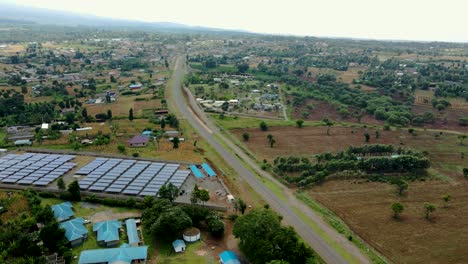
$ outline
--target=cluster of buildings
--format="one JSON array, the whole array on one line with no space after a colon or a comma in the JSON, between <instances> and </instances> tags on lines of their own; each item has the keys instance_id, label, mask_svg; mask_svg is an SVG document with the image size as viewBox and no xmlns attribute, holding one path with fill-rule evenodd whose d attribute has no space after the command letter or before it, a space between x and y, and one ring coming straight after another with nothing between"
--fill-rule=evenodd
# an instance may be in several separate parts
<instances>
[{"instance_id":1,"label":"cluster of buildings","mask_svg":"<svg viewBox=\"0 0 468 264\"><path fill-rule=\"evenodd\" d=\"M155 136L152 130L145 130L140 134L133 137L129 140L127 142L128 147L135 148L142 147L146 147L150 141L154 139ZM169 131L164 131L164 134L162 135L170 141L171 141L175 138L173 137L178 137L180 142L182 142L186 139L179 137L180 132L176 130L167 130Z\"/></svg>"},{"instance_id":2,"label":"cluster of buildings","mask_svg":"<svg viewBox=\"0 0 468 264\"><path fill-rule=\"evenodd\" d=\"M118 220L112 220L97 222L92 225L92 232L96 234L97 244L104 248L89 250L85 250L81 252L78 263L81 264L104 264L117 263L121 264L142 263L146 263L148 247L143 245L137 225L141 221L134 219L127 219L125 222L125 229L127 234L128 242L119 246L120 242L120 232L122 232L122 222ZM65 237L73 248L84 243L88 238L88 228L85 226L90 222L80 217L74 218L73 206L69 201L64 203L53 205L51 208L55 217L60 223L60 227L65 230Z\"/></svg>"}]
</instances>

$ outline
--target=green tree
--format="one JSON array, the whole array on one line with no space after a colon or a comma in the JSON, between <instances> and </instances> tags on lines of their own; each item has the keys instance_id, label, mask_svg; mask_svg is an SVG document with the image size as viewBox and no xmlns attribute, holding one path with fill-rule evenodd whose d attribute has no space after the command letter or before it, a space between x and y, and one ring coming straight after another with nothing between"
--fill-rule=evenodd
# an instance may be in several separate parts
<instances>
[{"instance_id":1,"label":"green tree","mask_svg":"<svg viewBox=\"0 0 468 264\"><path fill-rule=\"evenodd\" d=\"M250 137L249 133L245 132L242 134L242 137L244 141L248 141Z\"/></svg>"},{"instance_id":2,"label":"green tree","mask_svg":"<svg viewBox=\"0 0 468 264\"><path fill-rule=\"evenodd\" d=\"M179 137L175 136L177 137L174 137L172 141L173 145L173 149L177 149L179 146L180 141Z\"/></svg>"},{"instance_id":3,"label":"green tree","mask_svg":"<svg viewBox=\"0 0 468 264\"><path fill-rule=\"evenodd\" d=\"M441 197L444 202L444 206L445 208L448 207L448 203L450 202L452 198L450 194L446 194Z\"/></svg>"},{"instance_id":4,"label":"green tree","mask_svg":"<svg viewBox=\"0 0 468 264\"><path fill-rule=\"evenodd\" d=\"M56 252L59 248L60 246L65 244L64 239L65 241L65 230L61 228L60 227L57 221L52 221L51 223L47 224L40 230L39 237L43 242L45 247L51 252Z\"/></svg>"},{"instance_id":5,"label":"green tree","mask_svg":"<svg viewBox=\"0 0 468 264\"><path fill-rule=\"evenodd\" d=\"M237 65L238 72L240 73L244 73L249 69L249 65L246 63L241 63Z\"/></svg>"},{"instance_id":6,"label":"green tree","mask_svg":"<svg viewBox=\"0 0 468 264\"><path fill-rule=\"evenodd\" d=\"M158 235L162 238L167 239L173 239L179 237L183 230L192 226L192 221L188 215L183 211L181 207L176 206L168 209L168 210L161 212L159 216L152 226L151 225L151 230L153 234Z\"/></svg>"},{"instance_id":7,"label":"green tree","mask_svg":"<svg viewBox=\"0 0 468 264\"><path fill-rule=\"evenodd\" d=\"M330 136L330 132L332 125L333 127L333 122L327 118L323 119L322 121L327 127L327 132L326 132L328 136Z\"/></svg>"},{"instance_id":8,"label":"green tree","mask_svg":"<svg viewBox=\"0 0 468 264\"><path fill-rule=\"evenodd\" d=\"M430 217L430 214L436 210L436 209L435 205L434 205L430 203L424 203L425 217L428 221Z\"/></svg>"},{"instance_id":9,"label":"green tree","mask_svg":"<svg viewBox=\"0 0 468 264\"><path fill-rule=\"evenodd\" d=\"M59 189L60 190L65 190L66 188L64 181L62 177L58 178L57 182L57 186Z\"/></svg>"},{"instance_id":10,"label":"green tree","mask_svg":"<svg viewBox=\"0 0 468 264\"><path fill-rule=\"evenodd\" d=\"M125 145L121 144L120 143L117 147L118 151L121 153L125 153L126 149Z\"/></svg>"},{"instance_id":11,"label":"green tree","mask_svg":"<svg viewBox=\"0 0 468 264\"><path fill-rule=\"evenodd\" d=\"M81 114L81 115L85 121L88 121L89 120L88 113L86 108L83 108Z\"/></svg>"},{"instance_id":12,"label":"green tree","mask_svg":"<svg viewBox=\"0 0 468 264\"><path fill-rule=\"evenodd\" d=\"M365 139L365 142L369 142L370 138L369 132L368 134L367 131L364 135Z\"/></svg>"},{"instance_id":13,"label":"green tree","mask_svg":"<svg viewBox=\"0 0 468 264\"><path fill-rule=\"evenodd\" d=\"M468 178L468 168L463 168L463 173L465 178Z\"/></svg>"},{"instance_id":14,"label":"green tree","mask_svg":"<svg viewBox=\"0 0 468 264\"><path fill-rule=\"evenodd\" d=\"M166 199L167 199L172 202L176 199L179 193L177 187L171 183L167 184L165 184L162 186L161 187L158 194L159 194L159 197Z\"/></svg>"},{"instance_id":15,"label":"green tree","mask_svg":"<svg viewBox=\"0 0 468 264\"><path fill-rule=\"evenodd\" d=\"M404 206L404 205L399 202L396 202L391 205L391 208L393 212L393 218L398 219L400 214L402 213L405 207Z\"/></svg>"},{"instance_id":16,"label":"green tree","mask_svg":"<svg viewBox=\"0 0 468 264\"><path fill-rule=\"evenodd\" d=\"M399 180L396 180L394 184L396 185L398 194L400 195L404 195L402 194L407 190L409 186L407 182L401 179L397 179Z\"/></svg>"},{"instance_id":17,"label":"green tree","mask_svg":"<svg viewBox=\"0 0 468 264\"><path fill-rule=\"evenodd\" d=\"M266 122L262 121L260 124L260 130L263 131L267 131L268 129L268 124L267 126Z\"/></svg>"},{"instance_id":18,"label":"green tree","mask_svg":"<svg viewBox=\"0 0 468 264\"><path fill-rule=\"evenodd\" d=\"M380 134L379 131L375 131L375 139L379 139L380 138Z\"/></svg>"},{"instance_id":19,"label":"green tree","mask_svg":"<svg viewBox=\"0 0 468 264\"><path fill-rule=\"evenodd\" d=\"M459 140L459 144L462 145L464 145L464 140L468 137L465 135L458 135L457 138Z\"/></svg>"},{"instance_id":20,"label":"green tree","mask_svg":"<svg viewBox=\"0 0 468 264\"><path fill-rule=\"evenodd\" d=\"M302 128L304 123L304 120L300 119L298 120L296 120L296 125L298 128Z\"/></svg>"},{"instance_id":21,"label":"green tree","mask_svg":"<svg viewBox=\"0 0 468 264\"><path fill-rule=\"evenodd\" d=\"M166 125L166 121L164 118L162 120L161 118L160 125L161 128L163 131Z\"/></svg>"},{"instance_id":22,"label":"green tree","mask_svg":"<svg viewBox=\"0 0 468 264\"><path fill-rule=\"evenodd\" d=\"M109 109L107 112L107 117L110 121L112 119L113 115L111 110Z\"/></svg>"},{"instance_id":23,"label":"green tree","mask_svg":"<svg viewBox=\"0 0 468 264\"><path fill-rule=\"evenodd\" d=\"M197 195L198 195L200 201L202 201L204 203L208 201L209 201L210 197L210 196L208 191L204 189L200 190L199 190Z\"/></svg>"},{"instance_id":24,"label":"green tree","mask_svg":"<svg viewBox=\"0 0 468 264\"><path fill-rule=\"evenodd\" d=\"M130 108L129 111L129 116L128 117L131 122L134 118L133 109L134 108Z\"/></svg>"},{"instance_id":25,"label":"green tree","mask_svg":"<svg viewBox=\"0 0 468 264\"><path fill-rule=\"evenodd\" d=\"M269 144L273 139L273 135L272 134L268 134L267 137Z\"/></svg>"},{"instance_id":26,"label":"green tree","mask_svg":"<svg viewBox=\"0 0 468 264\"><path fill-rule=\"evenodd\" d=\"M289 262L282 260L273 260L267 263L268 264L290 264Z\"/></svg>"},{"instance_id":27,"label":"green tree","mask_svg":"<svg viewBox=\"0 0 468 264\"><path fill-rule=\"evenodd\" d=\"M314 256L313 251L306 245L300 241L296 233L292 227L282 227L280 221L281 217L271 210L262 208L255 209L244 215L237 218L234 224L233 233L239 240L239 246L242 251L247 257L252 264L263 264L273 260L281 259L290 263L299 263L304 264L310 258Z\"/></svg>"},{"instance_id":28,"label":"green tree","mask_svg":"<svg viewBox=\"0 0 468 264\"><path fill-rule=\"evenodd\" d=\"M73 182L69 184L68 189L69 194L70 192L70 196L71 200L76 201L80 201L81 199L80 188L79 184L77 180L74 180Z\"/></svg>"},{"instance_id":29,"label":"green tree","mask_svg":"<svg viewBox=\"0 0 468 264\"><path fill-rule=\"evenodd\" d=\"M273 147L276 142L275 138L274 140L273 138L270 142L270 148L274 148Z\"/></svg>"},{"instance_id":30,"label":"green tree","mask_svg":"<svg viewBox=\"0 0 468 264\"><path fill-rule=\"evenodd\" d=\"M234 202L234 209L237 211L235 212L240 211L242 215L243 214L244 214L247 207L247 205L243 200L242 198L237 198Z\"/></svg>"},{"instance_id":31,"label":"green tree","mask_svg":"<svg viewBox=\"0 0 468 264\"><path fill-rule=\"evenodd\" d=\"M198 194L200 190L197 184L196 183L192 191L190 200L191 202L191 203L195 204L199 202L200 200L200 199Z\"/></svg>"}]
</instances>

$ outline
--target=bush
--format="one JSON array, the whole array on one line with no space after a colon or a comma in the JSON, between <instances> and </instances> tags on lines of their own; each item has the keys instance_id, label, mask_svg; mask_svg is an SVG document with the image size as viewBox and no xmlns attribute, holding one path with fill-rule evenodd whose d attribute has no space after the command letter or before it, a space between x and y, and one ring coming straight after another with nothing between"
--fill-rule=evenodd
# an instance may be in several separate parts
<instances>
[{"instance_id":1,"label":"bush","mask_svg":"<svg viewBox=\"0 0 468 264\"><path fill-rule=\"evenodd\" d=\"M39 192L38 195L43 198L57 198L57 195L51 192L47 191L45 192Z\"/></svg>"},{"instance_id":2,"label":"bush","mask_svg":"<svg viewBox=\"0 0 468 264\"><path fill-rule=\"evenodd\" d=\"M132 156L135 157L139 157L139 153L133 153Z\"/></svg>"}]
</instances>

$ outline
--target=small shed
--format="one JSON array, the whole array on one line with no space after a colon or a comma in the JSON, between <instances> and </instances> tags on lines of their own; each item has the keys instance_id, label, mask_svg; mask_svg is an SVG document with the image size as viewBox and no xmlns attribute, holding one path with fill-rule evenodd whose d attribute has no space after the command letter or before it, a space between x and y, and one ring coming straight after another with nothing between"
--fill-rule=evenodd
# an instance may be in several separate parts
<instances>
[{"instance_id":1,"label":"small shed","mask_svg":"<svg viewBox=\"0 0 468 264\"><path fill-rule=\"evenodd\" d=\"M32 144L32 142L28 139L26 140L17 140L14 142L15 146L22 146L26 145L31 146Z\"/></svg>"},{"instance_id":2,"label":"small shed","mask_svg":"<svg viewBox=\"0 0 468 264\"><path fill-rule=\"evenodd\" d=\"M129 242L129 243L132 247L140 245L139 244L140 240L137 228L135 219L127 219L125 222L127 231L127 235Z\"/></svg>"},{"instance_id":3,"label":"small shed","mask_svg":"<svg viewBox=\"0 0 468 264\"><path fill-rule=\"evenodd\" d=\"M137 135L129 140L128 143L129 147L143 147L147 146L148 142L149 142L149 138L146 136L141 135Z\"/></svg>"},{"instance_id":4,"label":"small shed","mask_svg":"<svg viewBox=\"0 0 468 264\"><path fill-rule=\"evenodd\" d=\"M172 244L175 252L177 253L181 252L185 252L186 248L186 245L184 241L180 239L176 240L172 243Z\"/></svg>"},{"instance_id":5,"label":"small shed","mask_svg":"<svg viewBox=\"0 0 468 264\"><path fill-rule=\"evenodd\" d=\"M236 254L232 251L224 251L220 254L219 255L220 261L218 261L222 264L240 264L240 262Z\"/></svg>"},{"instance_id":6,"label":"small shed","mask_svg":"<svg viewBox=\"0 0 468 264\"><path fill-rule=\"evenodd\" d=\"M194 242L200 240L200 230L196 228L192 227L193 228L186 229L183 234L183 239L187 242Z\"/></svg>"}]
</instances>

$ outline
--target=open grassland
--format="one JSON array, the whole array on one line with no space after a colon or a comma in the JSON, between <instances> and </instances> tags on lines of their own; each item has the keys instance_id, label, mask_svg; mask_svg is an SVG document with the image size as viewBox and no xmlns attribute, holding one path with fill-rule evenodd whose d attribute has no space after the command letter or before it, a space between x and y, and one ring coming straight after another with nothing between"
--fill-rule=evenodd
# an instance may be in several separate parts
<instances>
[{"instance_id":1,"label":"open grassland","mask_svg":"<svg viewBox=\"0 0 468 264\"><path fill-rule=\"evenodd\" d=\"M248 131L250 138L245 144L250 152L254 152L258 160L266 159L271 162L277 156L300 155L309 156L326 151L333 152L344 150L350 145L365 145L364 132L371 134L370 144L391 144L426 151L431 162L430 177L423 181L410 182L407 194L403 196L398 196L394 185L363 180L330 180L319 186L313 187L300 194L308 195L338 215L358 235L373 247L395 263L466 263L468 259L464 251L468 244L468 237L461 235L468 231L464 221L468 216L468 180L463 178L462 169L468 166L467 160L461 158L461 152L468 153L468 146L460 144L456 134L443 133L439 139L435 138L436 131L416 130L412 135L407 130L379 131L380 137L375 139L375 129L360 127L331 127L330 136L326 136L327 127L310 127L300 128L281 126L283 127L271 127L264 133L257 128L235 129L230 131L241 140L241 134ZM406 206L400 221L392 219L390 205L398 200ZM430 221L424 219L424 202L430 202L438 207ZM449 193L454 199L446 207L441 197ZM268 134L272 134L278 144L270 148L267 138ZM325 219L331 217L324 214Z\"/></svg>"},{"instance_id":2,"label":"open grassland","mask_svg":"<svg viewBox=\"0 0 468 264\"><path fill-rule=\"evenodd\" d=\"M161 108L161 99L152 99L153 95L151 94L143 94L145 95L131 96L119 96L117 101L110 103L94 104L84 106L87 108L88 114L94 116L99 113L107 113L108 110L111 110L114 117L128 117L130 108L133 108L134 116L142 116L144 110L148 109L153 110L151 109Z\"/></svg>"},{"instance_id":3,"label":"open grassland","mask_svg":"<svg viewBox=\"0 0 468 264\"><path fill-rule=\"evenodd\" d=\"M17 217L23 213L25 213L29 212L29 206L26 198L19 193L17 192L13 192L11 196L8 195L6 191L1 191L0 194L0 199L4 205L7 211L1 214L0 215L0 221L1 223L5 223L8 221Z\"/></svg>"}]
</instances>

